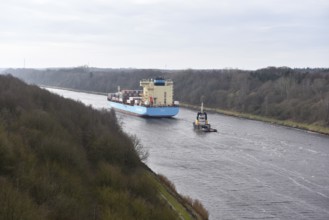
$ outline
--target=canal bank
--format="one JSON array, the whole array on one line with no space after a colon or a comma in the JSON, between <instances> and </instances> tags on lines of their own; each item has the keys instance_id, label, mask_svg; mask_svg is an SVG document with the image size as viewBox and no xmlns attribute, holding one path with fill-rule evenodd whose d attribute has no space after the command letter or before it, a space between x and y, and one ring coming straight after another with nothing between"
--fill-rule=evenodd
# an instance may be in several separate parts
<instances>
[{"instance_id":1,"label":"canal bank","mask_svg":"<svg viewBox=\"0 0 329 220\"><path fill-rule=\"evenodd\" d=\"M326 135L329 135L329 128L327 127L322 126L303 123L301 123L289 120L280 120L272 118L245 113L227 110L226 110L215 108L204 107L204 110L207 111L235 117L265 122L272 124L280 125L293 128L314 132ZM180 103L180 106L191 109L198 110L201 108L198 106L188 104L184 103Z\"/></svg>"}]
</instances>

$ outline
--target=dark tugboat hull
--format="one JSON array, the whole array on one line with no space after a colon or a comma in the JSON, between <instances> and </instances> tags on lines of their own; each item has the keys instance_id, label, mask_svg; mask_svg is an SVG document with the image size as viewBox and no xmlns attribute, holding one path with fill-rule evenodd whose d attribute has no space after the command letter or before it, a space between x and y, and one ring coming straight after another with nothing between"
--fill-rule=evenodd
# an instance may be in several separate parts
<instances>
[{"instance_id":1,"label":"dark tugboat hull","mask_svg":"<svg viewBox=\"0 0 329 220\"><path fill-rule=\"evenodd\" d=\"M204 132L217 132L217 129L215 129L211 128L210 124L202 125L198 125L194 122L193 121L193 126L195 130L198 130Z\"/></svg>"}]
</instances>

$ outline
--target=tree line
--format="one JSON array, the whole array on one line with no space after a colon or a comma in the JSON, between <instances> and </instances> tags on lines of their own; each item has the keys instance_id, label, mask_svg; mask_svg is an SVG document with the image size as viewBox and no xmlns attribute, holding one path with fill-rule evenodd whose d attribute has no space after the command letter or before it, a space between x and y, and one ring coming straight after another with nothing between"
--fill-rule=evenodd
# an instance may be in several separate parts
<instances>
[{"instance_id":1,"label":"tree line","mask_svg":"<svg viewBox=\"0 0 329 220\"><path fill-rule=\"evenodd\" d=\"M240 70L236 69L208 70L195 70L191 69L183 70L128 69L102 69L83 67L78 68L37 70L31 69L10 69L6 71L31 83L72 88L92 91L105 92L111 92L116 91L119 84L121 88L132 89L139 89L139 80L143 78L153 78L157 76L163 76L174 80L174 89L175 99L188 104L199 105L201 97L204 97L204 102L205 106L269 117L281 120L289 120L328 127L329 125L329 69L323 68L314 68L294 69L286 67L270 67L253 71Z\"/></svg>"}]
</instances>

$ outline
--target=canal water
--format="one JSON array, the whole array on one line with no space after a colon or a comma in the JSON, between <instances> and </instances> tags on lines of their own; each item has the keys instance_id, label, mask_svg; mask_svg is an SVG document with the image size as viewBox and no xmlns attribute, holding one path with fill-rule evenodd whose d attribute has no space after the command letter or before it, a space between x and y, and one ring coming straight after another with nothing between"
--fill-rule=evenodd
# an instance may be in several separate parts
<instances>
[{"instance_id":1,"label":"canal water","mask_svg":"<svg viewBox=\"0 0 329 220\"><path fill-rule=\"evenodd\" d=\"M178 192L201 201L210 214L210 219L324 219L329 219L329 137L304 131L261 122L208 113L208 118L213 127L217 129L218 133L201 133L193 131L192 124L196 116L196 111L181 108L178 115L170 119L148 119L117 113L118 118L125 132L137 136L150 155L146 164L153 170L168 177L175 185ZM47 89L64 97L78 100L97 109L109 107L105 96L54 89Z\"/></svg>"}]
</instances>

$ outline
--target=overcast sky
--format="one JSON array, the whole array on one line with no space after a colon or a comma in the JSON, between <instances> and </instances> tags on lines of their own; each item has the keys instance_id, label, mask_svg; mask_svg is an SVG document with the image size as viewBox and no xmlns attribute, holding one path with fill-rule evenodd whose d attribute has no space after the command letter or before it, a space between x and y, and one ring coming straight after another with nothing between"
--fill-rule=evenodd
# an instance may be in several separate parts
<instances>
[{"instance_id":1,"label":"overcast sky","mask_svg":"<svg viewBox=\"0 0 329 220\"><path fill-rule=\"evenodd\" d=\"M48 67L69 67L85 65L96 67L119 67L175 69L198 68L227 68L256 69L271 66L306 67L329 67L329 0L120 0L116 1L108 0L0 0L0 67L25 67L31 68Z\"/></svg>"}]
</instances>

